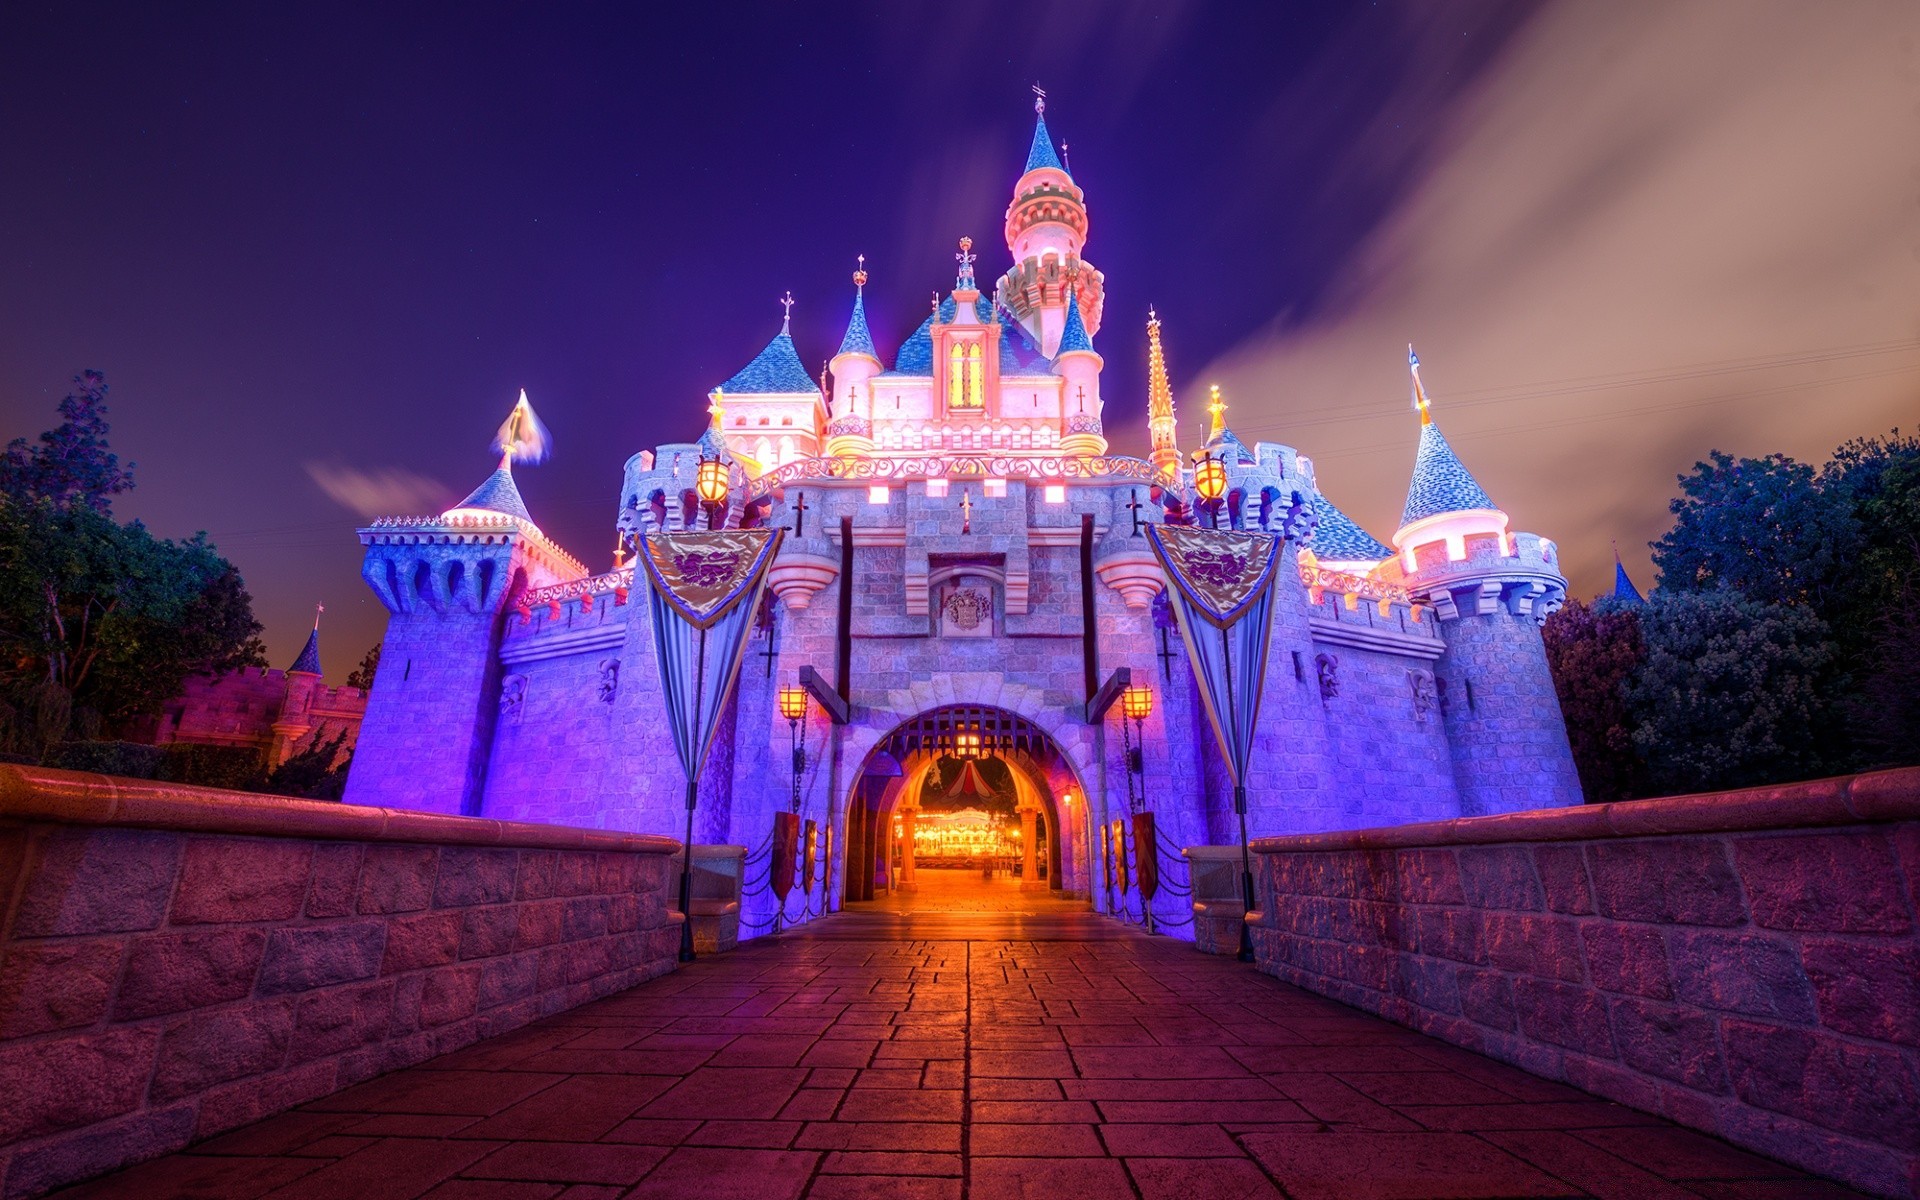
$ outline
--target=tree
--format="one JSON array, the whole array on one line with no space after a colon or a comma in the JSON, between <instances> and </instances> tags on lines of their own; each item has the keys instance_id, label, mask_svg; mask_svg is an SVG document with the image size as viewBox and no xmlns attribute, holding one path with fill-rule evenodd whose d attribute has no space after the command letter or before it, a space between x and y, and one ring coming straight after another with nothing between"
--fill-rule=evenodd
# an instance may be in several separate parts
<instances>
[{"instance_id":1,"label":"tree","mask_svg":"<svg viewBox=\"0 0 1920 1200\"><path fill-rule=\"evenodd\" d=\"M1644 758L1651 783L1658 794L1747 786L1816 776L1832 765L1836 655L1825 623L1808 606L1761 603L1726 588L1710 591L1656 591L1639 615L1647 657L1624 689L1634 745Z\"/></svg>"},{"instance_id":2,"label":"tree","mask_svg":"<svg viewBox=\"0 0 1920 1200\"><path fill-rule=\"evenodd\" d=\"M104 515L110 511L111 497L133 488L132 463L123 468L109 448L105 398L108 389L101 371L87 370L73 380L78 391L68 394L58 407L63 424L40 435L38 445L30 445L25 438L13 440L0 458L0 492L15 504L28 505L43 500L62 510L78 506L90 508Z\"/></svg>"},{"instance_id":3,"label":"tree","mask_svg":"<svg viewBox=\"0 0 1920 1200\"><path fill-rule=\"evenodd\" d=\"M1813 468L1783 455L1736 459L1716 449L1679 481L1683 494L1668 505L1676 518L1673 526L1653 547L1662 590L1678 592L1729 588L1764 604L1808 604L1824 617L1846 583L1860 542L1860 531L1850 503L1832 489L1822 488Z\"/></svg>"},{"instance_id":4,"label":"tree","mask_svg":"<svg viewBox=\"0 0 1920 1200\"><path fill-rule=\"evenodd\" d=\"M347 677L346 686L357 688L370 693L381 658L383 643L375 645L366 652L359 664Z\"/></svg>"},{"instance_id":5,"label":"tree","mask_svg":"<svg viewBox=\"0 0 1920 1200\"><path fill-rule=\"evenodd\" d=\"M324 800L341 800L353 756L351 752L341 755L347 731L341 728L331 740L315 734L305 747L291 755L268 775L261 789L269 793Z\"/></svg>"},{"instance_id":6,"label":"tree","mask_svg":"<svg viewBox=\"0 0 1920 1200\"><path fill-rule=\"evenodd\" d=\"M1646 769L1634 746L1625 689L1647 656L1637 609L1603 598L1590 605L1575 600L1551 615L1542 629L1546 652L1585 797L1590 804L1645 796L1647 787Z\"/></svg>"}]
</instances>

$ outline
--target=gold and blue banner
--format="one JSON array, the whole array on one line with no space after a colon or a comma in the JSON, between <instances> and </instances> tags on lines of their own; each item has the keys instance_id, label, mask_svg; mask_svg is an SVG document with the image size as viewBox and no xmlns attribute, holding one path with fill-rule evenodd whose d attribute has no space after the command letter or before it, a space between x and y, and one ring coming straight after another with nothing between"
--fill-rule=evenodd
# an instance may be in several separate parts
<instances>
[{"instance_id":1,"label":"gold and blue banner","mask_svg":"<svg viewBox=\"0 0 1920 1200\"><path fill-rule=\"evenodd\" d=\"M721 713L733 689L770 564L777 553L783 532L767 529L657 533L643 536L639 558L648 580L656 659L676 750L688 782L697 781Z\"/></svg>"},{"instance_id":2,"label":"gold and blue banner","mask_svg":"<svg viewBox=\"0 0 1920 1200\"><path fill-rule=\"evenodd\" d=\"M1198 682L1202 698L1235 785L1244 786L1251 756L1268 653L1274 585L1283 536L1154 523L1146 527L1147 537L1168 578L1177 622Z\"/></svg>"}]
</instances>

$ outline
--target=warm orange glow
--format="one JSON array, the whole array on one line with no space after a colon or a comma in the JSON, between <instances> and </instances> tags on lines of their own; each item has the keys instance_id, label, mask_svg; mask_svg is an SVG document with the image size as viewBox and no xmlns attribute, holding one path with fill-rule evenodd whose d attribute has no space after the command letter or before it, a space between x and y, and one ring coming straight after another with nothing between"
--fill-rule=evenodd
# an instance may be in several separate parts
<instances>
[{"instance_id":1,"label":"warm orange glow","mask_svg":"<svg viewBox=\"0 0 1920 1200\"><path fill-rule=\"evenodd\" d=\"M806 713L807 694L804 689L798 686L782 686L778 692L778 703L780 715L791 721L800 720Z\"/></svg>"},{"instance_id":2,"label":"warm orange glow","mask_svg":"<svg viewBox=\"0 0 1920 1200\"><path fill-rule=\"evenodd\" d=\"M1209 455L1196 465L1194 478L1196 491L1202 499L1211 502L1219 500L1226 490L1226 474L1223 462Z\"/></svg>"},{"instance_id":3,"label":"warm orange glow","mask_svg":"<svg viewBox=\"0 0 1920 1200\"><path fill-rule=\"evenodd\" d=\"M1151 715L1153 704L1153 693L1149 687L1143 685L1126 687L1122 693L1123 712L1125 716L1136 721L1142 721Z\"/></svg>"},{"instance_id":4,"label":"warm orange glow","mask_svg":"<svg viewBox=\"0 0 1920 1200\"><path fill-rule=\"evenodd\" d=\"M713 506L725 505L729 489L726 464L717 459L702 459L698 467L695 484L696 494L702 503Z\"/></svg>"}]
</instances>

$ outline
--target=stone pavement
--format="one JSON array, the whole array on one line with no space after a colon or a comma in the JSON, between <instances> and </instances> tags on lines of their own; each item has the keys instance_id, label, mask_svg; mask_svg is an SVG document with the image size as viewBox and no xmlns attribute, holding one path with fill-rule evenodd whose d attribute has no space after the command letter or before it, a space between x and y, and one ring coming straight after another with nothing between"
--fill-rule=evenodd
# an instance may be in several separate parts
<instances>
[{"instance_id":1,"label":"stone pavement","mask_svg":"<svg viewBox=\"0 0 1920 1200\"><path fill-rule=\"evenodd\" d=\"M278 1200L586 1200L590 1198L1036 1200L1280 1197L1315 1200L1577 1196L1811 1198L1854 1195L1719 1142L1394 1026L1165 938L1151 938L1090 914L909 916L844 914L793 935L752 943L621 994L61 1194L67 1197L274 1197Z\"/></svg>"}]
</instances>

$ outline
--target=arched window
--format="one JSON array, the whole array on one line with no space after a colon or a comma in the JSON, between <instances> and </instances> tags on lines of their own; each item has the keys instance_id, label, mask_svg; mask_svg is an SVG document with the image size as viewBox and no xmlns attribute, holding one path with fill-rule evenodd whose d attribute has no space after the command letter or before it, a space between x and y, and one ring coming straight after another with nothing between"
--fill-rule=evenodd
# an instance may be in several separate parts
<instances>
[{"instance_id":1,"label":"arched window","mask_svg":"<svg viewBox=\"0 0 1920 1200\"><path fill-rule=\"evenodd\" d=\"M949 362L948 407L953 408L965 408L978 409L984 406L981 348L980 343L955 341L950 345Z\"/></svg>"}]
</instances>

